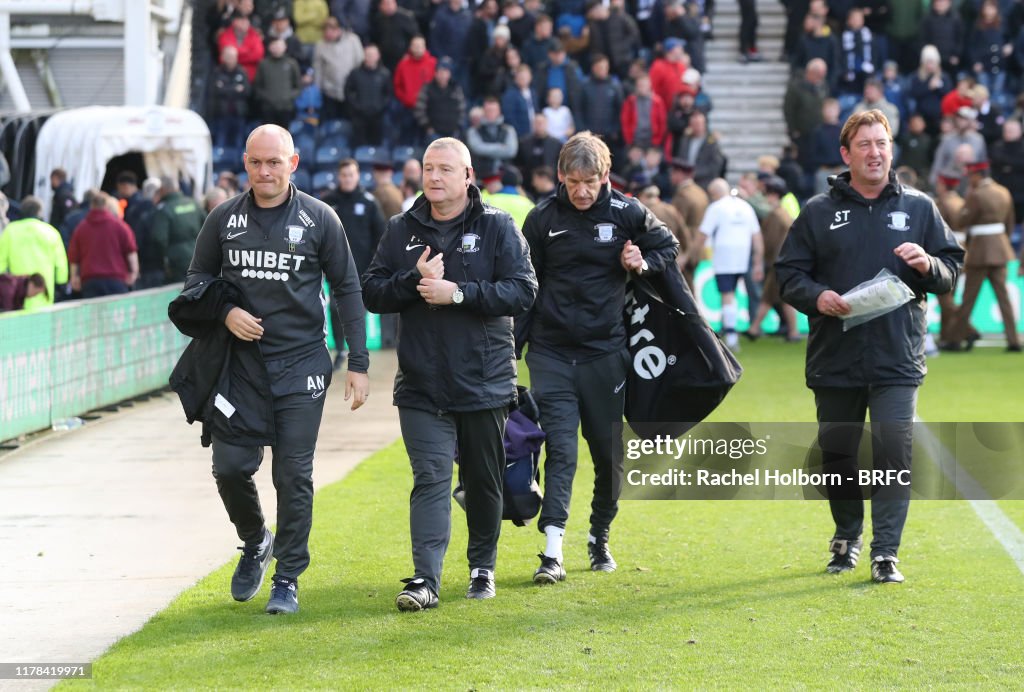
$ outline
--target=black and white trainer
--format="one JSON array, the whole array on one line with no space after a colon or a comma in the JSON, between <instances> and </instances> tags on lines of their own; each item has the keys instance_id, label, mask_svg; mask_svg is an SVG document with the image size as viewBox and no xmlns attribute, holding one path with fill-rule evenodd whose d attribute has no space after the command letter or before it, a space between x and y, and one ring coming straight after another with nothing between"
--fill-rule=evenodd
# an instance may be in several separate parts
<instances>
[{"instance_id":1,"label":"black and white trainer","mask_svg":"<svg viewBox=\"0 0 1024 692\"><path fill-rule=\"evenodd\" d=\"M275 576L272 581L271 594L265 611L269 614L295 614L299 609L297 580Z\"/></svg>"},{"instance_id":2,"label":"black and white trainer","mask_svg":"<svg viewBox=\"0 0 1024 692\"><path fill-rule=\"evenodd\" d=\"M410 578L401 580L408 586L396 596L396 605L399 610L405 612L414 612L438 607L438 596L427 584L423 578Z\"/></svg>"},{"instance_id":3,"label":"black and white trainer","mask_svg":"<svg viewBox=\"0 0 1024 692\"><path fill-rule=\"evenodd\" d=\"M872 573L872 580L877 583L903 583L906 579L896 566L899 561L895 556L877 556L872 561L871 571Z\"/></svg>"},{"instance_id":4,"label":"black and white trainer","mask_svg":"<svg viewBox=\"0 0 1024 692\"><path fill-rule=\"evenodd\" d=\"M853 570L856 566L863 546L863 541L859 538L854 540L833 538L829 547L832 556L826 568L827 572L833 574L841 573Z\"/></svg>"},{"instance_id":5,"label":"black and white trainer","mask_svg":"<svg viewBox=\"0 0 1024 692\"><path fill-rule=\"evenodd\" d=\"M247 544L239 547L242 553L231 580L231 594L236 601L243 602L251 600L260 591L266 573L273 555L274 535L265 527L262 541L256 544Z\"/></svg>"},{"instance_id":6,"label":"black and white trainer","mask_svg":"<svg viewBox=\"0 0 1024 692\"><path fill-rule=\"evenodd\" d=\"M466 596L467 599L487 599L494 598L496 594L493 573L489 570L480 568L476 568L471 571L471 577L469 587Z\"/></svg>"},{"instance_id":7,"label":"black and white trainer","mask_svg":"<svg viewBox=\"0 0 1024 692\"><path fill-rule=\"evenodd\" d=\"M612 572L617 569L617 565L608 548L608 543L606 538L598 538L596 542L592 542L588 543L588 552L592 571L601 572Z\"/></svg>"},{"instance_id":8,"label":"black and white trainer","mask_svg":"<svg viewBox=\"0 0 1024 692\"><path fill-rule=\"evenodd\" d=\"M541 561L540 565L535 572L533 579L534 583L541 585L553 584L566 579L566 574L560 558L550 557L543 554L537 554Z\"/></svg>"}]
</instances>

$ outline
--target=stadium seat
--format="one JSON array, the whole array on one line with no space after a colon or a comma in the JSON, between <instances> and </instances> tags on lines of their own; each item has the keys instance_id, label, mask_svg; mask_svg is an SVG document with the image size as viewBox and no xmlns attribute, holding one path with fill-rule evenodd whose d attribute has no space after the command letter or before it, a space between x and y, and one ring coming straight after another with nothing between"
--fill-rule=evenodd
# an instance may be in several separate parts
<instances>
[{"instance_id":1,"label":"stadium seat","mask_svg":"<svg viewBox=\"0 0 1024 692\"><path fill-rule=\"evenodd\" d=\"M320 196L323 191L331 189L337 186L337 176L335 170L324 170L315 173L312 178L312 193Z\"/></svg>"},{"instance_id":2,"label":"stadium seat","mask_svg":"<svg viewBox=\"0 0 1024 692\"><path fill-rule=\"evenodd\" d=\"M291 180L299 190L306 192L311 192L311 176L309 171L299 168L291 175Z\"/></svg>"},{"instance_id":3,"label":"stadium seat","mask_svg":"<svg viewBox=\"0 0 1024 692\"><path fill-rule=\"evenodd\" d=\"M318 135L322 141L340 134L347 140L352 136L352 126L350 121L337 119L321 121L318 131Z\"/></svg>"},{"instance_id":4,"label":"stadium seat","mask_svg":"<svg viewBox=\"0 0 1024 692\"><path fill-rule=\"evenodd\" d=\"M217 171L222 171L229 170L235 172L243 170L244 166L242 159L242 151L236 147L218 147L212 148L212 159L213 169Z\"/></svg>"},{"instance_id":5,"label":"stadium seat","mask_svg":"<svg viewBox=\"0 0 1024 692\"><path fill-rule=\"evenodd\" d=\"M418 151L413 146L396 146L392 151L392 160L396 168L400 169L405 163L407 161L414 158L418 159L421 158Z\"/></svg>"},{"instance_id":6,"label":"stadium seat","mask_svg":"<svg viewBox=\"0 0 1024 692\"><path fill-rule=\"evenodd\" d=\"M303 133L293 138L296 150L300 157L300 162L305 158L310 163L315 155L316 147L316 140L310 133Z\"/></svg>"},{"instance_id":7,"label":"stadium seat","mask_svg":"<svg viewBox=\"0 0 1024 692\"><path fill-rule=\"evenodd\" d=\"M318 172L328 170L335 171L339 161L350 156L349 149L330 145L321 145L316 151L314 165L314 170Z\"/></svg>"},{"instance_id":8,"label":"stadium seat","mask_svg":"<svg viewBox=\"0 0 1024 692\"><path fill-rule=\"evenodd\" d=\"M372 170L360 170L360 184L367 190L372 191L375 187L375 181L373 177Z\"/></svg>"},{"instance_id":9,"label":"stadium seat","mask_svg":"<svg viewBox=\"0 0 1024 692\"><path fill-rule=\"evenodd\" d=\"M347 136L341 133L333 134L335 135L320 139L318 145L319 147L332 146L338 147L340 149L350 149L349 144L349 140Z\"/></svg>"},{"instance_id":10,"label":"stadium seat","mask_svg":"<svg viewBox=\"0 0 1024 692\"><path fill-rule=\"evenodd\" d=\"M315 129L313 126L301 119L295 119L289 125L289 131L294 138L302 134L307 134L311 135L315 134Z\"/></svg>"},{"instance_id":11,"label":"stadium seat","mask_svg":"<svg viewBox=\"0 0 1024 692\"><path fill-rule=\"evenodd\" d=\"M371 166L378 161L390 160L390 155L388 149L384 147L362 146L356 148L354 157L361 167L367 167Z\"/></svg>"}]
</instances>

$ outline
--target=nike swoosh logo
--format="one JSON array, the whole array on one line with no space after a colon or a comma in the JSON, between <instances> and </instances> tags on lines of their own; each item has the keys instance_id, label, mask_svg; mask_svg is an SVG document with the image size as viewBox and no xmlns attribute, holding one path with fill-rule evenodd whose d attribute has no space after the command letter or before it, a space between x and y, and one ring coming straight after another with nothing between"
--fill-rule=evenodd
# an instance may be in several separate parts
<instances>
[{"instance_id":1,"label":"nike swoosh logo","mask_svg":"<svg viewBox=\"0 0 1024 692\"><path fill-rule=\"evenodd\" d=\"M407 245L406 248L407 252L417 248L426 247L422 244L418 244L414 245Z\"/></svg>"},{"instance_id":2,"label":"nike swoosh logo","mask_svg":"<svg viewBox=\"0 0 1024 692\"><path fill-rule=\"evenodd\" d=\"M324 394L325 390L321 390L317 392L315 392L311 395L313 399L317 399L321 397Z\"/></svg>"},{"instance_id":3,"label":"nike swoosh logo","mask_svg":"<svg viewBox=\"0 0 1024 692\"><path fill-rule=\"evenodd\" d=\"M626 383L626 380L625 380L617 386L614 390L614 393L619 393L622 389Z\"/></svg>"},{"instance_id":4,"label":"nike swoosh logo","mask_svg":"<svg viewBox=\"0 0 1024 692\"><path fill-rule=\"evenodd\" d=\"M555 237L564 233L568 232L569 229L563 229L563 230L556 232L552 230L549 230L549 232L548 236L551 237Z\"/></svg>"},{"instance_id":5,"label":"nike swoosh logo","mask_svg":"<svg viewBox=\"0 0 1024 692\"><path fill-rule=\"evenodd\" d=\"M233 239L247 233L247 229L246 231L243 231L235 233L229 233L226 235L226 239L229 240Z\"/></svg>"},{"instance_id":6,"label":"nike swoosh logo","mask_svg":"<svg viewBox=\"0 0 1024 692\"><path fill-rule=\"evenodd\" d=\"M848 221L843 223L837 224L834 223L830 225L830 230L834 230L842 227L852 222Z\"/></svg>"}]
</instances>

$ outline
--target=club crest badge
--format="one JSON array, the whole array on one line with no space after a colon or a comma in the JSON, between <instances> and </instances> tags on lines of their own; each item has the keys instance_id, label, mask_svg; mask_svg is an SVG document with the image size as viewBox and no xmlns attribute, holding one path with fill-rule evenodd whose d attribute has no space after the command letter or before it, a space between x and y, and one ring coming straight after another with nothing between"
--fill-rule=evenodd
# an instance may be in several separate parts
<instances>
[{"instance_id":1,"label":"club crest badge","mask_svg":"<svg viewBox=\"0 0 1024 692\"><path fill-rule=\"evenodd\" d=\"M609 223L596 224L595 228L597 235L594 239L595 241L603 243L609 243L615 240L615 224Z\"/></svg>"},{"instance_id":2,"label":"club crest badge","mask_svg":"<svg viewBox=\"0 0 1024 692\"><path fill-rule=\"evenodd\" d=\"M906 231L910 230L908 223L909 216L906 212L900 211L895 211L888 214L890 221L888 228L898 231Z\"/></svg>"},{"instance_id":3,"label":"club crest badge","mask_svg":"<svg viewBox=\"0 0 1024 692\"><path fill-rule=\"evenodd\" d=\"M461 244L459 251L463 253L474 253L479 252L478 242L481 238L476 234L469 233L463 235Z\"/></svg>"},{"instance_id":4,"label":"club crest badge","mask_svg":"<svg viewBox=\"0 0 1024 692\"><path fill-rule=\"evenodd\" d=\"M290 225L286 227L288 233L289 251L295 252L296 246L304 243L303 237L305 228L302 226Z\"/></svg>"}]
</instances>

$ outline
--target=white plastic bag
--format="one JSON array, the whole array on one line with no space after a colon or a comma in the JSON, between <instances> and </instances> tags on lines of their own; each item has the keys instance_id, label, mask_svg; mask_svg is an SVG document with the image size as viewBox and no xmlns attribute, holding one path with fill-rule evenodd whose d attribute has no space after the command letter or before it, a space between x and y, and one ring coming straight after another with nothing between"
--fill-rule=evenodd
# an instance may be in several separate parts
<instances>
[{"instance_id":1,"label":"white plastic bag","mask_svg":"<svg viewBox=\"0 0 1024 692\"><path fill-rule=\"evenodd\" d=\"M856 286L841 296L851 306L851 312L841 316L844 332L859 325L895 310L914 298L914 293L902 280L884 267L875 277Z\"/></svg>"}]
</instances>

